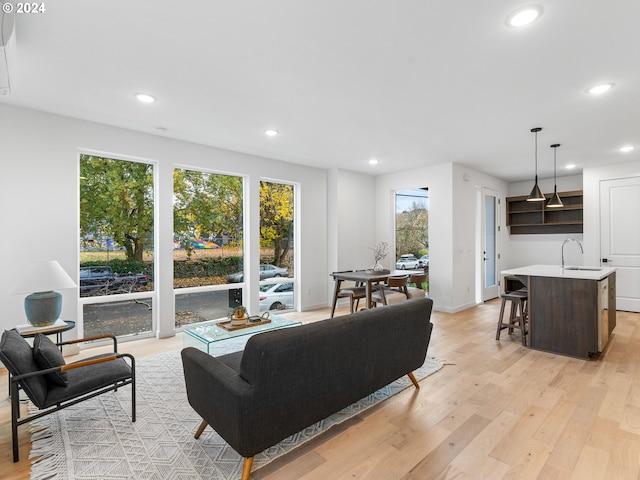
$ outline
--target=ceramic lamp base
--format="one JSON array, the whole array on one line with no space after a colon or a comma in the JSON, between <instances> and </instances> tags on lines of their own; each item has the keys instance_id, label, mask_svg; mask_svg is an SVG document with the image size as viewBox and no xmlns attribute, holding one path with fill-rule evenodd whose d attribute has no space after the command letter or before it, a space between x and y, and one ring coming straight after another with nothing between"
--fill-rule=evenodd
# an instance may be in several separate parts
<instances>
[{"instance_id":1,"label":"ceramic lamp base","mask_svg":"<svg viewBox=\"0 0 640 480\"><path fill-rule=\"evenodd\" d=\"M27 319L30 324L35 327L39 327L52 325L58 319L61 312L62 304L62 297L60 293L52 291L38 292L31 294L26 297L24 302Z\"/></svg>"}]
</instances>

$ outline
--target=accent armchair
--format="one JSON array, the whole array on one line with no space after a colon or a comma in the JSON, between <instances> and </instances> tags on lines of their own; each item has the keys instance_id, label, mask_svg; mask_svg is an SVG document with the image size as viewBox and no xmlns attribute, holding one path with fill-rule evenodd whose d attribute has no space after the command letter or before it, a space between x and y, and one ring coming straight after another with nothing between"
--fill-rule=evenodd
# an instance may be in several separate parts
<instances>
[{"instance_id":1,"label":"accent armchair","mask_svg":"<svg viewBox=\"0 0 640 480\"><path fill-rule=\"evenodd\" d=\"M117 354L117 341L114 336L106 335L57 343L53 343L48 337L42 334L36 334L32 346L14 329L4 332L0 341L0 359L9 372L11 407L11 417L13 456L13 462L19 461L18 442L18 426L104 393L129 385L132 389L132 401L131 412L132 422L136 421L135 378L135 359L131 354ZM78 362L66 364L60 350L61 346L96 340L110 337L113 341L113 353L95 356ZM33 404L41 411L20 419L20 390L24 391Z\"/></svg>"}]
</instances>

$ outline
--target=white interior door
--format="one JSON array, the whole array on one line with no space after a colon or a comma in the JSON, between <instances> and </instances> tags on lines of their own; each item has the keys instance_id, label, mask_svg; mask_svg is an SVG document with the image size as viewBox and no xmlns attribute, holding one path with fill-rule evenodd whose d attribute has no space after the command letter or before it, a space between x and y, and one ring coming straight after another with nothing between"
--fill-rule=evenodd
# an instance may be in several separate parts
<instances>
[{"instance_id":1,"label":"white interior door","mask_svg":"<svg viewBox=\"0 0 640 480\"><path fill-rule=\"evenodd\" d=\"M600 185L601 235L601 261L603 266L611 266L616 268L616 302L618 310L640 312L640 176L628 178L602 181Z\"/></svg>"},{"instance_id":2,"label":"white interior door","mask_svg":"<svg viewBox=\"0 0 640 480\"><path fill-rule=\"evenodd\" d=\"M498 217L499 212L497 192L494 190L483 188L482 195L482 204L481 209L482 215L482 219L481 223L482 227L481 237L482 249L481 274L483 285L482 293L483 301L486 301L498 297L499 293L498 257L498 237L497 233L499 224Z\"/></svg>"}]
</instances>

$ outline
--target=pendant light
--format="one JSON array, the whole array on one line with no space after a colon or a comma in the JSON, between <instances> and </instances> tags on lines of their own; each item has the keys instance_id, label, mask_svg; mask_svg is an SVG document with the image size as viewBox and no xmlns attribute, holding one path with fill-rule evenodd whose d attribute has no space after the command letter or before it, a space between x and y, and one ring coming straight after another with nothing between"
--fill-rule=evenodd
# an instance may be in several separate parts
<instances>
[{"instance_id":1,"label":"pendant light","mask_svg":"<svg viewBox=\"0 0 640 480\"><path fill-rule=\"evenodd\" d=\"M554 191L553 195L549 200L546 207L553 208L558 208L564 206L557 192L556 173L556 156L557 148L561 144L554 144L550 147L554 149Z\"/></svg>"},{"instance_id":2,"label":"pendant light","mask_svg":"<svg viewBox=\"0 0 640 480\"><path fill-rule=\"evenodd\" d=\"M528 201L545 201L545 196L541 191L538 185L537 162L537 152L538 148L537 139L538 132L542 130L541 126L531 129L531 132L535 134L535 183L533 188L527 200Z\"/></svg>"}]
</instances>

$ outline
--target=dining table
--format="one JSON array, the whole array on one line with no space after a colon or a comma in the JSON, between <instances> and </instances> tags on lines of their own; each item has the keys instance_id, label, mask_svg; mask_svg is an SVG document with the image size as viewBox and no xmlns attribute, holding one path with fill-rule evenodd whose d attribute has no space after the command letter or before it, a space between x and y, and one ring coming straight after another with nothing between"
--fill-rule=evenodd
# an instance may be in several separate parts
<instances>
[{"instance_id":1,"label":"dining table","mask_svg":"<svg viewBox=\"0 0 640 480\"><path fill-rule=\"evenodd\" d=\"M367 308L373 308L372 295L373 285L382 282L386 282L389 277L418 274L422 274L425 272L421 269L415 270L399 270L401 269L376 271L372 269L357 270L334 272L330 274L334 279L335 285L332 307L333 311L336 305L342 281L354 281L358 285L365 285L366 303Z\"/></svg>"}]
</instances>

